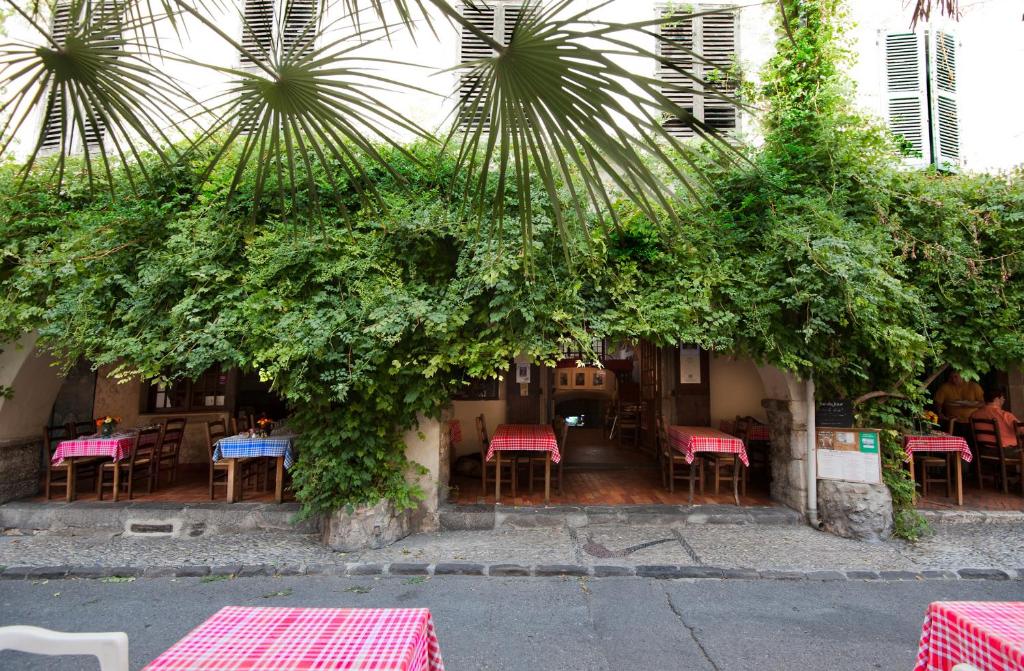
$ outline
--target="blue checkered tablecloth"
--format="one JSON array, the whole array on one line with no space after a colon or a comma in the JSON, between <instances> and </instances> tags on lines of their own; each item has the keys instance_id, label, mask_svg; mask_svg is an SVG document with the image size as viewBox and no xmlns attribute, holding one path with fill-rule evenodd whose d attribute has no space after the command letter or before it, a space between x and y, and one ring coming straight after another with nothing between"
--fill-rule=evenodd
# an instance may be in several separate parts
<instances>
[{"instance_id":1,"label":"blue checkered tablecloth","mask_svg":"<svg viewBox=\"0 0 1024 671\"><path fill-rule=\"evenodd\" d=\"M226 458L273 457L284 456L284 466L290 469L294 462L293 445L294 436L273 436L265 438L242 436L229 436L216 442L213 457L214 461Z\"/></svg>"}]
</instances>

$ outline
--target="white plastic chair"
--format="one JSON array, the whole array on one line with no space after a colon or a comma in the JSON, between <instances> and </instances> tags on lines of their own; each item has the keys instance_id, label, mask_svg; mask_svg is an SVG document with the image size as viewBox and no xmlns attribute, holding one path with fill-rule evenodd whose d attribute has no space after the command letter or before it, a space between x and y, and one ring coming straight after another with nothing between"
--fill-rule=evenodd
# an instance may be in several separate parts
<instances>
[{"instance_id":1,"label":"white plastic chair","mask_svg":"<svg viewBox=\"0 0 1024 671\"><path fill-rule=\"evenodd\" d=\"M86 633L72 633L58 632L34 626L9 626L0 628L0 650L12 650L34 654L55 656L78 655L94 655L99 661L100 671L129 671L128 636L122 632Z\"/></svg>"}]
</instances>

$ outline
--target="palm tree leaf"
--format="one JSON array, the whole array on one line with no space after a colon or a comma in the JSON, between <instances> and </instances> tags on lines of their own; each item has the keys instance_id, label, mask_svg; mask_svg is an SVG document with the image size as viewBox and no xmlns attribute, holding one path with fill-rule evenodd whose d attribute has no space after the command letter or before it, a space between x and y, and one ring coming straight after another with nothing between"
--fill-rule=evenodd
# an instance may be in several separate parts
<instances>
[{"instance_id":1,"label":"palm tree leaf","mask_svg":"<svg viewBox=\"0 0 1024 671\"><path fill-rule=\"evenodd\" d=\"M15 10L40 35L43 45L12 41L0 46L0 78L7 92L0 108L7 117L0 133L0 155L7 152L22 126L43 101L43 122L22 170L26 178L41 154L52 153L59 155L54 169L59 184L63 181L68 156L81 149L91 187L96 182L92 164L94 157L102 163L104 179L112 189L114 165L124 166L131 180L132 165L139 167L143 176L147 174L141 162L141 150L148 149L167 161L168 134L193 118L183 105L195 104L190 95L159 66L142 47L146 25L133 19L133 0L105 0L95 3L84 0L72 0L59 20L45 20L15 6Z\"/></svg>"},{"instance_id":2,"label":"palm tree leaf","mask_svg":"<svg viewBox=\"0 0 1024 671\"><path fill-rule=\"evenodd\" d=\"M504 199L488 197L487 185L493 176L500 189L513 184L518 197L520 225L528 249L532 234L531 190L537 182L546 193L564 240L572 234L558 189L563 186L569 191L570 209L580 226L586 221L581 212L587 206L601 217L615 212L609 205L622 193L652 218L663 211L673 218L673 196L663 174L670 174L697 196L700 188L677 165L678 156L687 162L693 150L670 133L660 121L667 116L690 120L696 131L724 152L732 151L727 143L664 93L672 84L628 70L623 57L658 58L643 46L637 35L655 35L654 28L670 20L664 17L625 25L611 24L590 20L594 7L569 15L571 0L557 0L546 5L534 1L522 6L508 44L495 49L493 56L461 64L463 87L448 143L457 143L459 168L473 176L466 181L466 198L472 214L483 221L500 222L504 215ZM679 90L707 89L710 85L691 72L679 70L689 82ZM723 91L708 91L717 98L731 100Z\"/></svg>"}]
</instances>

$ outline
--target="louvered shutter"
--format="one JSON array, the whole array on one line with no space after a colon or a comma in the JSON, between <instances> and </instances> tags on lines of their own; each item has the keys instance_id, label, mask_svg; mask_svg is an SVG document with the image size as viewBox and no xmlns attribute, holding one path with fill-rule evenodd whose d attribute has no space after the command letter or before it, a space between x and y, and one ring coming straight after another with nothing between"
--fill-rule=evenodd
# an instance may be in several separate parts
<instances>
[{"instance_id":1,"label":"louvered shutter","mask_svg":"<svg viewBox=\"0 0 1024 671\"><path fill-rule=\"evenodd\" d=\"M695 95L693 91L694 83L676 69L694 71L694 58L685 49L695 51L694 36L694 19L679 12L674 12L675 21L661 25L661 34L664 39L659 39L657 43L658 69L656 77L665 84L660 91L675 104L691 114L695 114ZM675 137L686 138L693 137L693 128L687 120L676 117L664 121L665 126Z\"/></svg>"},{"instance_id":2,"label":"louvered shutter","mask_svg":"<svg viewBox=\"0 0 1024 671\"><path fill-rule=\"evenodd\" d=\"M260 62L267 63L273 46L274 0L246 0L244 8L244 19L242 29L241 44L242 48ZM243 53L240 57L240 63L243 69L255 70L259 68L252 59Z\"/></svg>"},{"instance_id":3,"label":"louvered shutter","mask_svg":"<svg viewBox=\"0 0 1024 671\"><path fill-rule=\"evenodd\" d=\"M885 35L886 84L887 94L885 114L888 127L893 134L902 137L910 146L915 156L904 159L907 165L918 167L929 165L931 158L928 119L925 43L923 34L914 33L896 33Z\"/></svg>"},{"instance_id":4,"label":"louvered shutter","mask_svg":"<svg viewBox=\"0 0 1024 671\"><path fill-rule=\"evenodd\" d=\"M62 126L65 120L63 97L55 86L51 86L47 99L41 132L42 136L41 149L46 150L57 150L62 144ZM56 43L60 45L64 45L70 26L71 19L70 14L71 9L70 2L65 2L56 3L51 20L51 33Z\"/></svg>"},{"instance_id":5,"label":"louvered shutter","mask_svg":"<svg viewBox=\"0 0 1024 671\"><path fill-rule=\"evenodd\" d=\"M292 54L296 58L304 57L313 53L315 49L315 41L318 30L318 0L285 0L285 19L282 26L282 54Z\"/></svg>"},{"instance_id":6,"label":"louvered shutter","mask_svg":"<svg viewBox=\"0 0 1024 671\"><path fill-rule=\"evenodd\" d=\"M727 133L735 131L738 125L737 110L735 105L715 95L703 95L702 85L678 71L690 72L706 83L707 90L728 97L735 95L736 83L730 76L737 54L737 12L728 9L698 16L690 15L710 8L698 7L690 11L670 10L675 21L660 26L662 39L658 40L656 53L659 59L657 76L664 84L660 90L665 96L708 126ZM686 119L674 118L665 120L664 125L673 136L690 139L695 135L692 124ZM690 52L701 57L696 59Z\"/></svg>"},{"instance_id":7,"label":"louvered shutter","mask_svg":"<svg viewBox=\"0 0 1024 671\"><path fill-rule=\"evenodd\" d=\"M736 54L737 14L732 11L705 15L698 18L700 54L712 65L703 64L703 79L708 82L707 87L715 93L730 97L736 94L736 82L731 75L735 64ZM703 120L707 126L722 132L731 132L737 129L737 110L735 105L710 95L702 95L703 109Z\"/></svg>"},{"instance_id":8,"label":"louvered shutter","mask_svg":"<svg viewBox=\"0 0 1024 671\"><path fill-rule=\"evenodd\" d=\"M485 104L480 86L479 77L470 71L465 71L460 78L460 96L458 118L459 127L474 128L479 124L487 125ZM487 35L494 36L497 32L498 11L494 3L485 4L480 0L469 4L463 4L462 9L462 16ZM465 63L492 57L494 53L490 46L467 28L463 28L461 33L460 54L460 62Z\"/></svg>"},{"instance_id":9,"label":"louvered shutter","mask_svg":"<svg viewBox=\"0 0 1024 671\"><path fill-rule=\"evenodd\" d=\"M934 149L934 162L940 168L949 170L958 168L960 164L960 144L956 74L957 54L957 46L955 38L951 34L940 31L930 32L929 56L929 73L931 84L931 127Z\"/></svg>"},{"instance_id":10,"label":"louvered shutter","mask_svg":"<svg viewBox=\"0 0 1024 671\"><path fill-rule=\"evenodd\" d=\"M94 1L90 8L92 12L87 18L90 24L90 30L95 35L110 43L109 49L116 52L120 50L120 42L122 34L122 29L119 3L113 0L105 0L98 2ZM101 117L100 110L93 106L91 112L87 112L83 122L84 131L83 138L85 144L91 147L102 143L107 130L106 125Z\"/></svg>"}]
</instances>

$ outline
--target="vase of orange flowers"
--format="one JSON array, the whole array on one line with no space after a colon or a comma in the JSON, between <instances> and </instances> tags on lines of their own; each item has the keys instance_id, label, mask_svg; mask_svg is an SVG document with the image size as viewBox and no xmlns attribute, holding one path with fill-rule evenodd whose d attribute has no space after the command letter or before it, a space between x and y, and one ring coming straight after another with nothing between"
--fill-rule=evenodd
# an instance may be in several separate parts
<instances>
[{"instance_id":1,"label":"vase of orange flowers","mask_svg":"<svg viewBox=\"0 0 1024 671\"><path fill-rule=\"evenodd\" d=\"M924 412L917 421L917 433L924 435L932 433L939 429L939 416L934 412L929 410Z\"/></svg>"},{"instance_id":2,"label":"vase of orange flowers","mask_svg":"<svg viewBox=\"0 0 1024 671\"><path fill-rule=\"evenodd\" d=\"M261 417L256 420L257 430L258 436L262 438L268 437L269 433L273 426L273 421L265 417Z\"/></svg>"},{"instance_id":3,"label":"vase of orange flowers","mask_svg":"<svg viewBox=\"0 0 1024 671\"><path fill-rule=\"evenodd\" d=\"M121 417L109 416L105 416L96 420L97 432L102 438L108 438L112 436L117 426L121 422Z\"/></svg>"}]
</instances>

